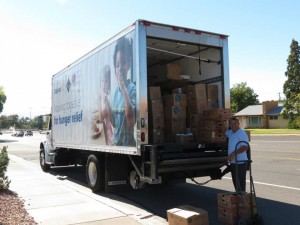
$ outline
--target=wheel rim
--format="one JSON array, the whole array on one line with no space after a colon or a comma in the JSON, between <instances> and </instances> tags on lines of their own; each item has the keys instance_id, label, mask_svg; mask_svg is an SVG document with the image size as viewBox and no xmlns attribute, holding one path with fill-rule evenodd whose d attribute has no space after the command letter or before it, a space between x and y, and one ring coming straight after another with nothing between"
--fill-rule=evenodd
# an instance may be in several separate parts
<instances>
[{"instance_id":1,"label":"wheel rim","mask_svg":"<svg viewBox=\"0 0 300 225\"><path fill-rule=\"evenodd\" d=\"M91 186L95 186L95 185L97 181L97 168L95 163L94 162L90 162L89 165L88 169L88 173L89 179Z\"/></svg>"}]
</instances>

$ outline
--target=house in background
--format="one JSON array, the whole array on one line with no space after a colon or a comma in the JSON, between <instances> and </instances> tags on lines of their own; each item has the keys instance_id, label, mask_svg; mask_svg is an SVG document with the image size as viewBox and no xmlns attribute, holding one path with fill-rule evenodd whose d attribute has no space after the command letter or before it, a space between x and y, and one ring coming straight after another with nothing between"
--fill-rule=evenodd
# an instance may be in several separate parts
<instances>
[{"instance_id":1,"label":"house in background","mask_svg":"<svg viewBox=\"0 0 300 225\"><path fill-rule=\"evenodd\" d=\"M239 121L242 128L287 128L288 124L288 119L283 117L283 106L278 105L278 101L266 101L259 105L251 105L233 115L238 118Z\"/></svg>"}]
</instances>

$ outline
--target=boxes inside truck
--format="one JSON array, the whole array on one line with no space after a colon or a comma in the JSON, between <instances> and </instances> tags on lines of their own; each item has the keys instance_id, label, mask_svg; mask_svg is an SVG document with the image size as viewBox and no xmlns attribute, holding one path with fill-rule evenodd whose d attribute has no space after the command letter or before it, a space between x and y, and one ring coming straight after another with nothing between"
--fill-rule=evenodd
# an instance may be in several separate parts
<instances>
[{"instance_id":1,"label":"boxes inside truck","mask_svg":"<svg viewBox=\"0 0 300 225\"><path fill-rule=\"evenodd\" d=\"M215 102L217 102L217 85L212 85L198 84L192 85L190 84L173 90L170 94L160 96L162 87L151 87L150 92L151 105L149 105L150 111L149 117L150 125L150 135L154 140L150 140L156 145L160 139L154 139L157 135L153 129L160 129L160 133L164 132L164 140L169 143L188 143L195 142L226 143L225 131L228 129L228 121L232 115L231 109L227 108L214 108L208 106L208 95ZM158 137L162 138L162 134ZM154 98L157 100L152 100Z\"/></svg>"},{"instance_id":2,"label":"boxes inside truck","mask_svg":"<svg viewBox=\"0 0 300 225\"><path fill-rule=\"evenodd\" d=\"M187 104L187 95L185 94L173 94L169 95L166 95L162 97L164 105L165 106L185 106L186 108Z\"/></svg>"},{"instance_id":3,"label":"boxes inside truck","mask_svg":"<svg viewBox=\"0 0 300 225\"><path fill-rule=\"evenodd\" d=\"M161 98L161 91L160 87L156 86L156 88L154 85L153 87L149 87L150 99L151 100L160 100Z\"/></svg>"},{"instance_id":4,"label":"boxes inside truck","mask_svg":"<svg viewBox=\"0 0 300 225\"><path fill-rule=\"evenodd\" d=\"M150 101L162 99L163 105L164 125L159 127L155 124L152 127L151 123L157 123L157 117L150 115L156 112L149 111L149 125L150 129L149 133L153 132L152 129L163 127L165 141L173 143L208 142L213 142L217 143L226 142L226 138L223 134L227 123L223 120L227 120L226 113L222 111L226 105L228 108L227 96L224 96L223 75L221 60L221 53L220 49L207 46L184 42L166 40L153 38L147 38L148 53L147 54L147 62L148 84L152 86L149 91ZM203 114L204 110L213 114L209 115ZM200 120L205 120L205 126L201 125ZM221 110L221 115L213 110ZM156 143L150 138L150 143ZM214 115L217 114L218 118Z\"/></svg>"},{"instance_id":5,"label":"boxes inside truck","mask_svg":"<svg viewBox=\"0 0 300 225\"><path fill-rule=\"evenodd\" d=\"M167 69L167 78L171 80L180 80L181 78L180 79L181 71L181 66L177 64L170 63L166 65Z\"/></svg>"}]
</instances>

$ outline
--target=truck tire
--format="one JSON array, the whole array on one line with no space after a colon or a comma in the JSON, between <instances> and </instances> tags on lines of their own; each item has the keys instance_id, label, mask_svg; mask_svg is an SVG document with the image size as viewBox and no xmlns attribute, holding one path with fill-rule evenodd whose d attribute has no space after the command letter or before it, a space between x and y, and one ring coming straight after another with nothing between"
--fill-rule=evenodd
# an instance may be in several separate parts
<instances>
[{"instance_id":1,"label":"truck tire","mask_svg":"<svg viewBox=\"0 0 300 225\"><path fill-rule=\"evenodd\" d=\"M105 175L104 166L104 158L95 156L96 155L90 155L88 158L87 162L86 171L87 182L89 187L90 187L93 192L100 192L104 191L105 187L105 182L104 173Z\"/></svg>"},{"instance_id":2,"label":"truck tire","mask_svg":"<svg viewBox=\"0 0 300 225\"><path fill-rule=\"evenodd\" d=\"M45 157L45 153L44 149L40 149L40 165L43 171L45 171L45 172L50 170L50 165L48 164L46 164Z\"/></svg>"}]
</instances>

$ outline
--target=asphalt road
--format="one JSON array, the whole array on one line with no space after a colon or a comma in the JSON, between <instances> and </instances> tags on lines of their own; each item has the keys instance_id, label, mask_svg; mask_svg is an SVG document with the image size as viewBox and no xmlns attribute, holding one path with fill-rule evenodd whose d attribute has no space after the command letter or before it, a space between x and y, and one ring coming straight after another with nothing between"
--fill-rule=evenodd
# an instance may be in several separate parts
<instances>
[{"instance_id":1,"label":"asphalt road","mask_svg":"<svg viewBox=\"0 0 300 225\"><path fill-rule=\"evenodd\" d=\"M300 216L300 136L287 136L252 136L251 144L252 160L252 172L257 200L258 212L262 217L265 225L299 225ZM160 185L148 186L141 190L124 192L119 194L139 204L155 214L156 214L166 219L166 210L180 205L187 204L202 208L209 212L209 216L210 224L218 224L217 219L217 193L225 192L234 190L231 179L230 174L226 174L221 180L212 181L204 186L195 185L189 178L186 183L169 185ZM0 135L0 147L6 145L8 149L9 154L13 154L35 163L39 163L38 153L40 140L45 136L36 133L31 137L12 137L8 134ZM85 186L85 167L72 167L65 169L55 169L53 173L59 173L65 175L76 177L76 182L80 182ZM199 182L207 181L208 177L195 179ZM247 191L249 191L250 184L248 181Z\"/></svg>"}]
</instances>

